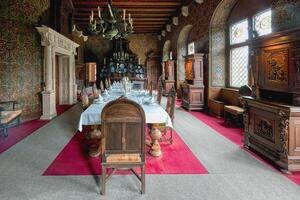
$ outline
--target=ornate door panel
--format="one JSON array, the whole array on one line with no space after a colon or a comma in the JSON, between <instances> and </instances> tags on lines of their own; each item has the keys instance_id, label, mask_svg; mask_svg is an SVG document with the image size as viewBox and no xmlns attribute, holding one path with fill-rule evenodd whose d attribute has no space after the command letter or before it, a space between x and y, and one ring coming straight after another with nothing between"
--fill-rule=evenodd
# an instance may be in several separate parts
<instances>
[{"instance_id":1,"label":"ornate door panel","mask_svg":"<svg viewBox=\"0 0 300 200\"><path fill-rule=\"evenodd\" d=\"M290 123L289 130L290 128L290 133L291 133L288 140L289 140L289 155L292 156L300 156L300 120L295 118L296 119L291 118Z\"/></svg>"},{"instance_id":2,"label":"ornate door panel","mask_svg":"<svg viewBox=\"0 0 300 200\"><path fill-rule=\"evenodd\" d=\"M263 73L259 74L260 78L262 82L261 88L276 91L281 91L286 92L289 88L289 54L290 54L288 45L278 45L280 46L275 46L264 48L262 50L262 62L260 67L264 68L263 69Z\"/></svg>"}]
</instances>

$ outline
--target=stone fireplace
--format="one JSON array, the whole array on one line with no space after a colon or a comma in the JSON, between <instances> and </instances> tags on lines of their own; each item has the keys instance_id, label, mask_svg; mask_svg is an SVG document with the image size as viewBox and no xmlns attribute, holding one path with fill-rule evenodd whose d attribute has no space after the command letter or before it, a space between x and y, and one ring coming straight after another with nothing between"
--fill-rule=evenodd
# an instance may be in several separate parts
<instances>
[{"instance_id":1,"label":"stone fireplace","mask_svg":"<svg viewBox=\"0 0 300 200\"><path fill-rule=\"evenodd\" d=\"M76 49L80 46L68 38L48 27L44 26L40 27L36 27L41 36L41 44L44 48L44 73L43 77L45 85L42 94L42 114L41 119L45 120L49 120L57 115L56 110L56 105L68 104L69 105L76 103L76 96L77 86L75 82L75 61Z\"/></svg>"}]
</instances>

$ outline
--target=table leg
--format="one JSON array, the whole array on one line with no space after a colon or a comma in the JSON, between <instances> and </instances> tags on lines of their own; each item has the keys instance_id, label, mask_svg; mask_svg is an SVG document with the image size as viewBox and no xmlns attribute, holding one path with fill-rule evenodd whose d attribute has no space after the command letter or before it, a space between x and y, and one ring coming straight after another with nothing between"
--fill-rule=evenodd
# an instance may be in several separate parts
<instances>
[{"instance_id":1,"label":"table leg","mask_svg":"<svg viewBox=\"0 0 300 200\"><path fill-rule=\"evenodd\" d=\"M152 128L150 135L152 142L151 146L150 153L152 156L157 157L161 156L162 152L161 153L161 148L159 142L161 138L162 134L161 136L161 131L158 129L154 128L153 130Z\"/></svg>"},{"instance_id":2,"label":"table leg","mask_svg":"<svg viewBox=\"0 0 300 200\"><path fill-rule=\"evenodd\" d=\"M100 156L101 152L98 150L100 149L99 146L101 143L101 134L100 127L95 125L96 126L91 126L91 130L89 131L87 135L88 147L88 153L90 157L96 157Z\"/></svg>"}]
</instances>

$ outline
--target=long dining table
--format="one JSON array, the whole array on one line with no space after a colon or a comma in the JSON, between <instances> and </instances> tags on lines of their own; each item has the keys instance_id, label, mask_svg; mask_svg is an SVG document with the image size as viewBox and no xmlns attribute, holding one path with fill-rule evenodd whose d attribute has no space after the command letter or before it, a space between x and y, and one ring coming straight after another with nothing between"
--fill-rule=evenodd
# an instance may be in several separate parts
<instances>
[{"instance_id":1,"label":"long dining table","mask_svg":"<svg viewBox=\"0 0 300 200\"><path fill-rule=\"evenodd\" d=\"M136 102L143 108L145 115L146 120L146 124L166 124L164 125L170 128L173 128L172 120L164 108L155 101L155 97L150 95L147 91L144 90L132 91L128 94L125 95L127 98ZM112 89L103 93L105 94L100 98L103 100L95 99L91 105L83 112L81 114L78 126L78 131L82 132L84 126L101 126L101 115L102 111L106 104L124 95L123 91L119 89Z\"/></svg>"}]
</instances>

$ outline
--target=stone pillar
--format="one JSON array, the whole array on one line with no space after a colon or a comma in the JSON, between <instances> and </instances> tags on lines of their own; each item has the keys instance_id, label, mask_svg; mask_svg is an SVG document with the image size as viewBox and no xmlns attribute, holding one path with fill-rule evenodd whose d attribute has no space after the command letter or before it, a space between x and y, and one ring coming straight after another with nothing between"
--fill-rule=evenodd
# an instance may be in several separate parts
<instances>
[{"instance_id":1,"label":"stone pillar","mask_svg":"<svg viewBox=\"0 0 300 200\"><path fill-rule=\"evenodd\" d=\"M69 84L70 92L69 99L69 103L72 104L76 103L77 99L77 85L75 81L76 81L75 74L75 55L72 54L69 58Z\"/></svg>"},{"instance_id":2,"label":"stone pillar","mask_svg":"<svg viewBox=\"0 0 300 200\"><path fill-rule=\"evenodd\" d=\"M41 118L43 120L49 120L53 118L57 115L56 110L56 99L55 92L53 89L53 62L53 50L52 46L48 44L44 46L44 59L45 59L44 63L45 77L44 76L45 82L45 91L42 92L42 102L43 106L42 110L43 110Z\"/></svg>"}]
</instances>

